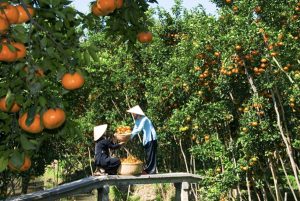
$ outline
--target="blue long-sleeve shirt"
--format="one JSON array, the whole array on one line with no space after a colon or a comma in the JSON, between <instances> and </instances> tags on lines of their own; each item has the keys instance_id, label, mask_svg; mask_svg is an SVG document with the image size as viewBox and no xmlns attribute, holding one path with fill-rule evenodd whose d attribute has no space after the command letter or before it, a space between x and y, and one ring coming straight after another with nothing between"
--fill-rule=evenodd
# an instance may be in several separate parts
<instances>
[{"instance_id":1,"label":"blue long-sleeve shirt","mask_svg":"<svg viewBox=\"0 0 300 201\"><path fill-rule=\"evenodd\" d=\"M143 118L136 119L134 128L133 129L131 133L131 139L135 137L139 132L143 131L143 145L145 145L149 142L155 140L157 140L157 137L156 132L151 121L145 116L141 117Z\"/></svg>"}]
</instances>

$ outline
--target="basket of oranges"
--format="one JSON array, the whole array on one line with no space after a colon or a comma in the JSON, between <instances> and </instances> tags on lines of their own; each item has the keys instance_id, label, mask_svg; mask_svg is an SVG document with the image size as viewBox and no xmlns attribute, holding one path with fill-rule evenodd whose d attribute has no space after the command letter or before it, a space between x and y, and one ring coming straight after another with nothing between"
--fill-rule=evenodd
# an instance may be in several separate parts
<instances>
[{"instance_id":1,"label":"basket of oranges","mask_svg":"<svg viewBox=\"0 0 300 201\"><path fill-rule=\"evenodd\" d=\"M143 162L135 157L131 155L130 155L126 158L122 158L121 160L121 164L118 170L118 174L123 175L137 175L142 173L143 167Z\"/></svg>"},{"instance_id":2,"label":"basket of oranges","mask_svg":"<svg viewBox=\"0 0 300 201\"><path fill-rule=\"evenodd\" d=\"M114 135L116 139L120 142L127 142L129 139L131 135L131 130L130 126L119 126L118 128L117 126L116 133Z\"/></svg>"}]
</instances>

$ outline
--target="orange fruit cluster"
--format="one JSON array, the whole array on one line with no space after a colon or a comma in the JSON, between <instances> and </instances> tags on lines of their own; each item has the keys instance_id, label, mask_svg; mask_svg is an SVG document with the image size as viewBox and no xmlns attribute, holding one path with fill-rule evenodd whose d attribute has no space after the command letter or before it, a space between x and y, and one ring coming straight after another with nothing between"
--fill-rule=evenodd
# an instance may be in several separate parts
<instances>
[{"instance_id":1,"label":"orange fruit cluster","mask_svg":"<svg viewBox=\"0 0 300 201\"><path fill-rule=\"evenodd\" d=\"M120 9L123 5L123 0L98 0L93 4L92 5L91 10L93 15L98 16L106 16L115 11L115 9Z\"/></svg>"},{"instance_id":2,"label":"orange fruit cluster","mask_svg":"<svg viewBox=\"0 0 300 201\"><path fill-rule=\"evenodd\" d=\"M116 133L119 134L127 134L131 132L131 130L130 126L120 126L116 129Z\"/></svg>"},{"instance_id":3,"label":"orange fruit cluster","mask_svg":"<svg viewBox=\"0 0 300 201\"><path fill-rule=\"evenodd\" d=\"M130 155L126 158L121 158L121 163L133 163L131 164L141 163L142 161L135 157L131 155Z\"/></svg>"},{"instance_id":4,"label":"orange fruit cluster","mask_svg":"<svg viewBox=\"0 0 300 201\"><path fill-rule=\"evenodd\" d=\"M35 15L35 9L30 5L26 5L27 8L25 9L22 5L12 5L6 2L2 2L1 4L0 2L0 34L2 35L7 34L11 24L21 24L30 20L31 17ZM0 44L2 47L0 51L0 61L9 62L13 62L22 59L26 56L27 52L26 47L23 43L11 41L6 38L2 39ZM29 16L26 11L26 10L29 11Z\"/></svg>"}]
</instances>

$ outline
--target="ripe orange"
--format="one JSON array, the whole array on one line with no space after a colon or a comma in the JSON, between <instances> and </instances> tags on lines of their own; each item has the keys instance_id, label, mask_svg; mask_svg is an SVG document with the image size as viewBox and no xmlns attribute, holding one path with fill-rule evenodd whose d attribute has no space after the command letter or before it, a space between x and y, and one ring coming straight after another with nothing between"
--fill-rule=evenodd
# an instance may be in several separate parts
<instances>
[{"instance_id":1,"label":"ripe orange","mask_svg":"<svg viewBox=\"0 0 300 201\"><path fill-rule=\"evenodd\" d=\"M30 20L30 18L26 12L22 5L17 5L16 7L19 13L19 15L17 23L20 24L26 22ZM31 5L27 5L27 8L31 17L33 17L35 14L35 10Z\"/></svg>"},{"instance_id":2,"label":"ripe orange","mask_svg":"<svg viewBox=\"0 0 300 201\"><path fill-rule=\"evenodd\" d=\"M259 61L262 63L267 63L269 61L265 58L263 58Z\"/></svg>"},{"instance_id":3,"label":"ripe orange","mask_svg":"<svg viewBox=\"0 0 300 201\"><path fill-rule=\"evenodd\" d=\"M236 45L235 48L236 51L239 51L243 48L239 45Z\"/></svg>"},{"instance_id":4,"label":"ripe orange","mask_svg":"<svg viewBox=\"0 0 300 201\"><path fill-rule=\"evenodd\" d=\"M258 122L254 121L256 122L251 122L250 125L254 127L258 126Z\"/></svg>"},{"instance_id":5,"label":"ripe orange","mask_svg":"<svg viewBox=\"0 0 300 201\"><path fill-rule=\"evenodd\" d=\"M244 127L242 129L243 132L247 132L248 130L248 128Z\"/></svg>"},{"instance_id":6,"label":"ripe orange","mask_svg":"<svg viewBox=\"0 0 300 201\"><path fill-rule=\"evenodd\" d=\"M45 128L52 129L60 127L65 121L66 117L64 110L63 110L59 108L54 108L56 109L49 109L45 112L44 112L42 117L43 123L45 127Z\"/></svg>"},{"instance_id":7,"label":"ripe orange","mask_svg":"<svg viewBox=\"0 0 300 201\"><path fill-rule=\"evenodd\" d=\"M26 47L23 43L18 42L15 42L11 44L16 48L17 57L16 55L16 60L18 60L23 59L26 55L27 52Z\"/></svg>"},{"instance_id":8,"label":"ripe orange","mask_svg":"<svg viewBox=\"0 0 300 201\"><path fill-rule=\"evenodd\" d=\"M273 57L277 56L279 54L276 52L272 52L269 54Z\"/></svg>"},{"instance_id":9,"label":"ripe orange","mask_svg":"<svg viewBox=\"0 0 300 201\"><path fill-rule=\"evenodd\" d=\"M141 32L137 34L137 38L139 42L144 43L148 43L152 41L153 37L151 32Z\"/></svg>"},{"instance_id":10,"label":"ripe orange","mask_svg":"<svg viewBox=\"0 0 300 201\"><path fill-rule=\"evenodd\" d=\"M19 13L16 7L7 3L8 2L4 2L0 4L1 7L3 7L3 10L0 11L0 18L6 19L10 24L13 24L17 23L19 17Z\"/></svg>"},{"instance_id":11,"label":"ripe orange","mask_svg":"<svg viewBox=\"0 0 300 201\"><path fill-rule=\"evenodd\" d=\"M256 6L254 10L256 13L260 13L262 10L260 6Z\"/></svg>"},{"instance_id":12,"label":"ripe orange","mask_svg":"<svg viewBox=\"0 0 300 201\"><path fill-rule=\"evenodd\" d=\"M15 102L13 104L11 108L10 109L9 111L8 108L6 106L6 98L4 97L0 99L0 110L4 112L10 112L15 113L19 111L20 110L20 106Z\"/></svg>"},{"instance_id":13,"label":"ripe orange","mask_svg":"<svg viewBox=\"0 0 300 201\"><path fill-rule=\"evenodd\" d=\"M4 18L0 18L0 34L5 34L9 28L9 24L7 20Z\"/></svg>"},{"instance_id":14,"label":"ripe orange","mask_svg":"<svg viewBox=\"0 0 300 201\"><path fill-rule=\"evenodd\" d=\"M97 0L97 7L105 13L111 13L116 9L117 5L118 4L114 1L116 0Z\"/></svg>"},{"instance_id":15,"label":"ripe orange","mask_svg":"<svg viewBox=\"0 0 300 201\"><path fill-rule=\"evenodd\" d=\"M24 161L23 165L19 168L18 168L13 164L11 160L10 159L8 165L9 169L11 169L13 171L18 171L23 172L28 170L31 166L31 159L26 155L25 154Z\"/></svg>"},{"instance_id":16,"label":"ripe orange","mask_svg":"<svg viewBox=\"0 0 300 201\"><path fill-rule=\"evenodd\" d=\"M11 51L8 46L7 44L3 44L2 42L1 46L2 44L2 49L0 53L0 61L11 62L15 61L17 56L17 52L15 51Z\"/></svg>"},{"instance_id":17,"label":"ripe orange","mask_svg":"<svg viewBox=\"0 0 300 201\"><path fill-rule=\"evenodd\" d=\"M19 121L19 126L24 130L30 133L38 133L42 132L42 131L44 128L42 124L41 125L40 115L38 114L37 113L34 117L33 123L32 121L31 125L27 126L26 124L26 120L28 116L28 113L24 113L22 116L21 115L19 119L18 123Z\"/></svg>"},{"instance_id":18,"label":"ripe orange","mask_svg":"<svg viewBox=\"0 0 300 201\"><path fill-rule=\"evenodd\" d=\"M214 56L218 57L222 54L220 52L216 52L215 51Z\"/></svg>"},{"instance_id":19,"label":"ripe orange","mask_svg":"<svg viewBox=\"0 0 300 201\"><path fill-rule=\"evenodd\" d=\"M76 72L74 74L68 73L64 74L64 76L62 78L62 84L64 88L70 90L74 90L82 87L85 81L83 76L80 74Z\"/></svg>"},{"instance_id":20,"label":"ripe orange","mask_svg":"<svg viewBox=\"0 0 300 201\"><path fill-rule=\"evenodd\" d=\"M108 14L104 12L100 9L98 7L96 3L94 3L91 8L91 10L93 14L93 15L98 16L105 16Z\"/></svg>"},{"instance_id":21,"label":"ripe orange","mask_svg":"<svg viewBox=\"0 0 300 201\"><path fill-rule=\"evenodd\" d=\"M238 7L237 6L233 6L232 8L234 12L237 12L238 11Z\"/></svg>"}]
</instances>

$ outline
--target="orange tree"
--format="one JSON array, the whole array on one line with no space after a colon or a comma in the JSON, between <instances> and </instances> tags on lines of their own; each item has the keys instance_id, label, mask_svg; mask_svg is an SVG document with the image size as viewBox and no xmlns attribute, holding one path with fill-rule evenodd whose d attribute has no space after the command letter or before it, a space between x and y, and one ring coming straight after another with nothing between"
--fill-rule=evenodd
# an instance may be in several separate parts
<instances>
[{"instance_id":1,"label":"orange tree","mask_svg":"<svg viewBox=\"0 0 300 201\"><path fill-rule=\"evenodd\" d=\"M128 124L132 121L129 116L123 117L129 105L140 104L154 123L159 135L159 171L181 171L198 172L205 176L201 184L200 192L206 200L219 200L231 196L234 190L241 201L246 196L249 201L254 196L260 199L267 198L277 200L282 198L281 189L288 188L290 199L298 199L295 191L299 191L298 167L299 131L299 84L299 40L299 2L291 1L287 4L280 1L269 3L262 1L214 1L220 8L219 17L207 16L201 9L196 9L191 12L183 12L179 0L174 8L174 13L169 13L163 10L158 10L158 19L153 19L154 25L151 29L155 37L151 44L137 44L133 52L125 52L127 45L115 46L111 41L101 42L106 40L103 35L91 37L91 42L98 41L102 44L100 68L95 63L86 69L94 74L95 78L89 98L90 107L88 115L81 118L81 122L88 132L92 132L86 124L92 118L95 123L108 122L111 126L111 131L122 121ZM133 153L136 147L128 143Z\"/></svg>"},{"instance_id":2,"label":"orange tree","mask_svg":"<svg viewBox=\"0 0 300 201\"><path fill-rule=\"evenodd\" d=\"M82 67L89 63L91 58L98 61L93 44L86 46L80 46L81 41L85 40L88 28L93 32L106 31L107 35L114 36L121 42L126 40L135 43L138 32L145 31L147 26L145 12L148 8L148 3L153 1L129 0L113 2L114 9L107 13L108 17L98 17L91 14L85 15L77 11L70 5L71 1L63 0L48 1L44 0L1 0L0 5L0 81L0 171L1 189L1 196L7 196L7 189L10 178L17 176L29 178L29 175L41 175L44 171L45 166L51 162L54 158L61 159L69 153L74 153L75 144L84 141L79 129L77 129L74 115L76 107L82 108L77 100L79 92L83 88L88 77ZM108 0L94 2L99 5ZM137 27L138 21L144 21ZM23 192L27 192L25 187Z\"/></svg>"}]
</instances>

